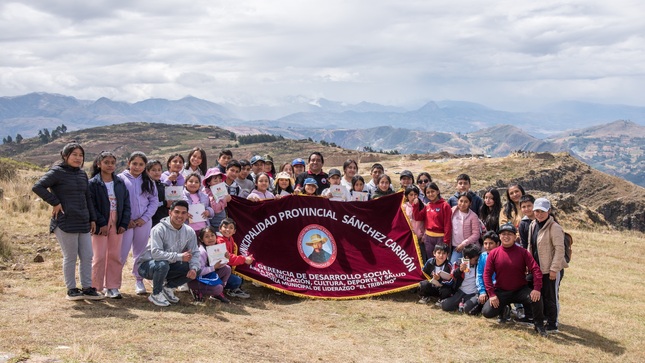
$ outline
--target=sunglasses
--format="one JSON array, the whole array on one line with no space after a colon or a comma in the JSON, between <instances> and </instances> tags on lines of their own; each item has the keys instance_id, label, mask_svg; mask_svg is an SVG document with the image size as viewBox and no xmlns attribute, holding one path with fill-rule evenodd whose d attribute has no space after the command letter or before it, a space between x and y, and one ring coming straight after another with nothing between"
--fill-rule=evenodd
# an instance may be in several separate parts
<instances>
[{"instance_id":1,"label":"sunglasses","mask_svg":"<svg viewBox=\"0 0 645 363\"><path fill-rule=\"evenodd\" d=\"M429 180L427 179L422 179L424 180L419 180L418 183L420 184L425 183L429 183Z\"/></svg>"}]
</instances>

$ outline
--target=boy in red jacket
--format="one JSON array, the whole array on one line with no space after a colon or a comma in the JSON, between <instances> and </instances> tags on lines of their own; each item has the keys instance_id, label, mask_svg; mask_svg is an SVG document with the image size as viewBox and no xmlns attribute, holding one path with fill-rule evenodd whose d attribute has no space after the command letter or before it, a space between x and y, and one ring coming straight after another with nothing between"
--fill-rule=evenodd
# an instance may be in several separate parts
<instances>
[{"instance_id":1,"label":"boy in red jacket","mask_svg":"<svg viewBox=\"0 0 645 363\"><path fill-rule=\"evenodd\" d=\"M217 233L217 244L224 243L226 244L227 251L230 255L228 265L232 267L244 264L251 265L254 261L253 256L241 256L236 254L237 248L232 236L236 231L236 225L234 220L230 218L225 218L220 224L219 229L219 233ZM231 274L224 288L227 294L232 297L248 298L251 296L242 290L241 287L243 281L238 275Z\"/></svg>"}]
</instances>

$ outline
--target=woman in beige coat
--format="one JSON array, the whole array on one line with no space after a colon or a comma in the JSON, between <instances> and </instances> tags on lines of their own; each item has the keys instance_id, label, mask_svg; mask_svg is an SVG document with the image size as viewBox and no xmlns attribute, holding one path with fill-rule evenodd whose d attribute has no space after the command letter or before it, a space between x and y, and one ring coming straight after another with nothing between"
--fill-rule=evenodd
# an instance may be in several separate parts
<instances>
[{"instance_id":1,"label":"woman in beige coat","mask_svg":"<svg viewBox=\"0 0 645 363\"><path fill-rule=\"evenodd\" d=\"M559 292L559 284L563 268L568 267L565 258L564 233L562 228L549 213L551 206L549 201L545 198L539 198L535 200L533 211L534 211L536 219L530 224L528 237L529 245L529 250L540 267L543 275L542 288L541 294L543 299L544 315L547 320L547 331L553 333L558 332Z\"/></svg>"}]
</instances>

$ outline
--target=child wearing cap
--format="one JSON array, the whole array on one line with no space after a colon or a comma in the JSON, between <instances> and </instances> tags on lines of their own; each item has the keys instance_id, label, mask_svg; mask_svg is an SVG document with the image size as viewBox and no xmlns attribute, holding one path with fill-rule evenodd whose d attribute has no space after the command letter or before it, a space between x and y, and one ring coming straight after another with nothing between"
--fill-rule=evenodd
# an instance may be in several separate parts
<instances>
[{"instance_id":1,"label":"child wearing cap","mask_svg":"<svg viewBox=\"0 0 645 363\"><path fill-rule=\"evenodd\" d=\"M313 178L306 178L304 181L304 187L300 195L313 196L317 196L316 191L318 186L316 180Z\"/></svg>"},{"instance_id":2,"label":"child wearing cap","mask_svg":"<svg viewBox=\"0 0 645 363\"><path fill-rule=\"evenodd\" d=\"M400 187L398 191L405 191L407 187L411 186L412 185L414 181L414 177L412 173L408 170L403 170L400 174Z\"/></svg>"},{"instance_id":3,"label":"child wearing cap","mask_svg":"<svg viewBox=\"0 0 645 363\"><path fill-rule=\"evenodd\" d=\"M293 160L291 164L293 172L293 176L296 177L305 171L306 165L305 161L301 158L297 158Z\"/></svg>"},{"instance_id":4,"label":"child wearing cap","mask_svg":"<svg viewBox=\"0 0 645 363\"><path fill-rule=\"evenodd\" d=\"M321 194L322 196L331 200L332 201L349 201L351 197L348 190L341 183L341 175L340 170L333 168L328 171L328 180L330 184L329 188L323 190Z\"/></svg>"},{"instance_id":5,"label":"child wearing cap","mask_svg":"<svg viewBox=\"0 0 645 363\"><path fill-rule=\"evenodd\" d=\"M290 195L294 193L292 180L290 176L287 172L281 172L276 175L274 187L275 196L276 200L284 196Z\"/></svg>"},{"instance_id":6,"label":"child wearing cap","mask_svg":"<svg viewBox=\"0 0 645 363\"><path fill-rule=\"evenodd\" d=\"M269 177L273 178L276 174L275 165L274 167L273 159L269 154L265 154L263 158L265 163L264 164L264 171Z\"/></svg>"}]
</instances>

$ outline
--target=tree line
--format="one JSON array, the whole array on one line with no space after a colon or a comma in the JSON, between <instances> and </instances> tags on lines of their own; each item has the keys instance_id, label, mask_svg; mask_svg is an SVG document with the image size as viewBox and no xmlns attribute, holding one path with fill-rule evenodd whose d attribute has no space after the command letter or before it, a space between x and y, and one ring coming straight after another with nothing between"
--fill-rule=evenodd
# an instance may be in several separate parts
<instances>
[{"instance_id":1,"label":"tree line","mask_svg":"<svg viewBox=\"0 0 645 363\"><path fill-rule=\"evenodd\" d=\"M38 130L38 136L40 143L45 144L58 138L62 136L67 133L67 129L66 125L62 124L50 132L48 128ZM14 139L11 135L3 138L3 144L10 144L15 142L17 144L21 144L24 139L22 135L18 133Z\"/></svg>"}]
</instances>

